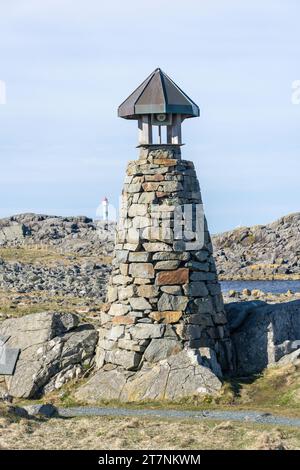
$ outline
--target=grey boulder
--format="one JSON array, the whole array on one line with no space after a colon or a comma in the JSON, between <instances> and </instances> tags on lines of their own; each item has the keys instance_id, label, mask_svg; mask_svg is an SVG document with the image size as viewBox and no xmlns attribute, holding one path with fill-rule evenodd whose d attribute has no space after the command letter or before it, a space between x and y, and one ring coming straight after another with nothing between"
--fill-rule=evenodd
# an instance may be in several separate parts
<instances>
[{"instance_id":1,"label":"grey boulder","mask_svg":"<svg viewBox=\"0 0 300 470\"><path fill-rule=\"evenodd\" d=\"M78 389L75 395L76 399L92 404L111 399L127 402L150 400L178 400L183 398L202 395L215 395L221 388L222 384L218 377L207 367L203 365L201 356L193 350L183 350L178 353L158 362L153 365L148 364L144 364L140 370L135 374L118 369L111 370L107 371L103 369L99 370L89 381Z\"/></svg>"},{"instance_id":2,"label":"grey boulder","mask_svg":"<svg viewBox=\"0 0 300 470\"><path fill-rule=\"evenodd\" d=\"M165 338L161 339L152 339L149 345L146 349L144 355L145 360L151 363L159 362L161 360L165 359L170 356L179 352L182 348L182 343L176 339L172 338Z\"/></svg>"},{"instance_id":3,"label":"grey boulder","mask_svg":"<svg viewBox=\"0 0 300 470\"><path fill-rule=\"evenodd\" d=\"M0 245L3 245L8 244L12 242L19 241L23 241L25 234L25 225L21 224L14 223L8 226L0 227Z\"/></svg>"},{"instance_id":4,"label":"grey boulder","mask_svg":"<svg viewBox=\"0 0 300 470\"><path fill-rule=\"evenodd\" d=\"M50 404L37 404L33 405L28 405L23 407L23 409L27 412L29 416L41 416L50 418L51 417L56 416L58 412L56 407L54 405Z\"/></svg>"},{"instance_id":5,"label":"grey boulder","mask_svg":"<svg viewBox=\"0 0 300 470\"><path fill-rule=\"evenodd\" d=\"M292 352L288 354L287 354L280 359L277 364L281 366L283 366L293 364L299 364L300 362L300 348ZM300 344L299 346L300 347Z\"/></svg>"},{"instance_id":6,"label":"grey boulder","mask_svg":"<svg viewBox=\"0 0 300 470\"><path fill-rule=\"evenodd\" d=\"M6 320L0 325L0 334L9 338L6 343L8 347L15 347L21 350L13 375L5 377L8 393L14 397L25 398L31 398L42 392L43 388L56 376L63 371L67 371L72 367L89 363L93 360L98 334L92 325L86 324L78 326L79 320L76 315L67 313L57 313L43 312Z\"/></svg>"},{"instance_id":7,"label":"grey boulder","mask_svg":"<svg viewBox=\"0 0 300 470\"><path fill-rule=\"evenodd\" d=\"M236 367L236 375L241 376L249 376L260 372L269 365L275 364L279 361L285 356L298 349L300 345L300 301L294 301L280 304L264 304L255 308L253 306L248 310L243 322L238 322L239 326L231 332L231 338L234 346ZM245 315L245 307L239 303L232 304L233 311L230 303L226 307L227 312L231 318L231 326L234 322L234 313L241 309L241 315Z\"/></svg>"}]
</instances>

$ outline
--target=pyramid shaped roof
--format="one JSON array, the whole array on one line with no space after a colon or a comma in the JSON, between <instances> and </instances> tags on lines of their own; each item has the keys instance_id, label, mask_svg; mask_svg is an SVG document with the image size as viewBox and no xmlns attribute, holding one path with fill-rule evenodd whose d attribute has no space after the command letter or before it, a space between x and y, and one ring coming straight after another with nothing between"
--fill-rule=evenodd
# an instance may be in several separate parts
<instances>
[{"instance_id":1,"label":"pyramid shaped roof","mask_svg":"<svg viewBox=\"0 0 300 470\"><path fill-rule=\"evenodd\" d=\"M199 107L174 83L172 79L165 74L160 68L156 68L146 79L118 108L118 116L127 119L138 119L139 115L146 114L168 113L184 115L186 117L197 117L200 113Z\"/></svg>"}]
</instances>

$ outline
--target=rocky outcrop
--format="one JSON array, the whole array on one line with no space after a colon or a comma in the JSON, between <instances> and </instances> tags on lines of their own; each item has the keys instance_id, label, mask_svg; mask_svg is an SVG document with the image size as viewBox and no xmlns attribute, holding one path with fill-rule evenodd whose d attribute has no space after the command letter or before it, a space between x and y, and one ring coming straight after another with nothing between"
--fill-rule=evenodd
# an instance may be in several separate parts
<instances>
[{"instance_id":1,"label":"rocky outcrop","mask_svg":"<svg viewBox=\"0 0 300 470\"><path fill-rule=\"evenodd\" d=\"M269 305L262 302L247 302L235 303L226 305L226 309L229 322L236 366L235 374L239 376L249 376L260 372L268 366L284 362L283 358L297 350L300 349L300 301L294 301L285 303ZM294 359L294 355L290 359Z\"/></svg>"},{"instance_id":2,"label":"rocky outcrop","mask_svg":"<svg viewBox=\"0 0 300 470\"><path fill-rule=\"evenodd\" d=\"M17 243L23 243L26 232L26 227L22 224L14 222L8 225L4 225L2 220L1 222L0 220L0 246L7 245L9 245Z\"/></svg>"},{"instance_id":3,"label":"rocky outcrop","mask_svg":"<svg viewBox=\"0 0 300 470\"><path fill-rule=\"evenodd\" d=\"M213 236L214 255L219 276L221 280L258 279L300 279L300 213L296 213L285 216L270 224L250 227L243 227ZM60 250L61 253L76 253L86 256L111 256L114 248L115 223L111 223L107 225L100 221L96 222L86 216L76 217L62 217L37 214L21 214L0 220L0 247L47 245ZM140 203L135 203L131 206L129 216L145 217L146 215L144 203L152 197L153 191L149 191L149 194L143 196ZM152 186L146 188L154 188L153 184L158 184L159 180L150 182ZM177 264L176 260L169 260L173 265Z\"/></svg>"},{"instance_id":4,"label":"rocky outcrop","mask_svg":"<svg viewBox=\"0 0 300 470\"><path fill-rule=\"evenodd\" d=\"M104 301L106 294L106 285L111 270L110 266L92 261L79 263L68 265L61 264L45 265L38 263L6 262L0 259L0 289L13 290L22 293L28 293L35 292L39 293L47 292L52 295L71 295L75 297L87 297Z\"/></svg>"},{"instance_id":5,"label":"rocky outcrop","mask_svg":"<svg viewBox=\"0 0 300 470\"><path fill-rule=\"evenodd\" d=\"M67 294L76 297L86 297L100 301L104 301L106 293L106 285L111 269L110 262L114 244L115 223L106 224L84 217L59 217L34 214L21 214L0 220L0 289L7 291L13 291L24 294L33 292L37 295L45 292L52 296L57 295L63 296Z\"/></svg>"},{"instance_id":6,"label":"rocky outcrop","mask_svg":"<svg viewBox=\"0 0 300 470\"><path fill-rule=\"evenodd\" d=\"M0 258L0 289L14 290L20 293L46 292L52 295L63 295L68 294L78 297L87 297L103 301L106 294L106 285L112 266L98 261L97 256L113 255L115 224L111 223L107 225L100 221L95 222L86 217L60 217L35 214L21 214L0 220L0 247L48 247L65 256L67 262L58 262L51 265L39 261L37 253L37 262L14 262ZM299 278L300 274L299 234L300 214L290 214L269 225L238 229L212 237L218 274L220 279L288 279ZM157 254L157 269L175 270L183 260L172 259L172 254ZM130 208L129 217L139 216L145 220L146 213L144 204L133 203ZM160 273L161 289L168 293L174 292L174 287L167 283L173 280L164 278L166 274ZM131 252L130 261L147 262L151 253L142 254ZM70 254L79 257L76 261L68 260ZM146 191L142 198L150 198ZM198 274L198 281L201 282L202 274ZM180 273L184 277L184 270ZM200 284L193 289L200 288Z\"/></svg>"},{"instance_id":7,"label":"rocky outcrop","mask_svg":"<svg viewBox=\"0 0 300 470\"><path fill-rule=\"evenodd\" d=\"M218 270L219 278L224 280L245 279L300 279L300 213L295 213L283 217L273 223L266 225L259 225L251 227L243 227L214 236L213 241L215 257Z\"/></svg>"},{"instance_id":8,"label":"rocky outcrop","mask_svg":"<svg viewBox=\"0 0 300 470\"><path fill-rule=\"evenodd\" d=\"M299 344L299 349L293 351L288 354L284 355L280 360L279 358L278 365L280 366L284 366L292 364L300 364L300 341Z\"/></svg>"},{"instance_id":9,"label":"rocky outcrop","mask_svg":"<svg viewBox=\"0 0 300 470\"><path fill-rule=\"evenodd\" d=\"M198 395L209 395L217 393L223 385L216 375L208 366L204 357L202 357L194 351L190 350L188 351L182 351L158 362L154 366L147 362L143 366L136 374L130 371L124 372L116 367L99 370L86 384L79 388L75 394L76 398L87 403L94 404L98 403L104 400L118 400L124 402L154 400L177 400Z\"/></svg>"},{"instance_id":10,"label":"rocky outcrop","mask_svg":"<svg viewBox=\"0 0 300 470\"><path fill-rule=\"evenodd\" d=\"M29 213L27 214L20 214L6 218L0 219L0 246L49 245L59 249L64 253L77 253L83 255L111 255L113 251L115 224L111 223L107 224L100 221L94 221L86 216L70 217L63 217Z\"/></svg>"},{"instance_id":11,"label":"rocky outcrop","mask_svg":"<svg viewBox=\"0 0 300 470\"><path fill-rule=\"evenodd\" d=\"M243 302L250 302L248 301L257 302L264 302L270 304L282 303L289 302L295 300L300 300L300 292L294 292L289 289L285 292L273 293L275 292L265 292L259 289L253 289L251 290L246 288L240 291L235 290L231 290L223 292L223 298L225 304L236 302L238 303ZM281 283L279 283L279 287L281 287Z\"/></svg>"},{"instance_id":12,"label":"rocky outcrop","mask_svg":"<svg viewBox=\"0 0 300 470\"><path fill-rule=\"evenodd\" d=\"M8 394L14 397L25 398L31 398L44 391L51 391L59 388L70 379L77 378L82 374L83 368L93 363L98 334L92 325L86 324L79 325L79 319L76 315L67 313L63 314L57 313L42 312L25 316L21 318L14 318L3 321L0 326L0 335L9 338L4 345L21 350L13 375L0 377L6 382Z\"/></svg>"}]
</instances>

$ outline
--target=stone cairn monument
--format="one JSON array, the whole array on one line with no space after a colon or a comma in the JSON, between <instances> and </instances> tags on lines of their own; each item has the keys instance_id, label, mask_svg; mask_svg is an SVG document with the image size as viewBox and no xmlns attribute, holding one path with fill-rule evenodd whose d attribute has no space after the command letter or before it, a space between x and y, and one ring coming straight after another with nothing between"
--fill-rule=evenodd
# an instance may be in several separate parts
<instances>
[{"instance_id":1,"label":"stone cairn monument","mask_svg":"<svg viewBox=\"0 0 300 470\"><path fill-rule=\"evenodd\" d=\"M122 198L120 217L116 235L115 256L107 294L108 308L101 315L101 325L96 361L99 371L83 388L84 396L93 395L95 399L117 399L125 401L153 399L176 399L193 395L214 393L221 387L222 372L231 370L231 346L222 296L212 253L212 245L203 211L200 189L193 162L181 159L181 124L184 119L199 116L199 107L160 69L156 69L119 107L118 114L122 118L139 120L139 158L128 163ZM154 142L154 130L157 131L158 142ZM162 143L164 130L166 142Z\"/></svg>"}]
</instances>

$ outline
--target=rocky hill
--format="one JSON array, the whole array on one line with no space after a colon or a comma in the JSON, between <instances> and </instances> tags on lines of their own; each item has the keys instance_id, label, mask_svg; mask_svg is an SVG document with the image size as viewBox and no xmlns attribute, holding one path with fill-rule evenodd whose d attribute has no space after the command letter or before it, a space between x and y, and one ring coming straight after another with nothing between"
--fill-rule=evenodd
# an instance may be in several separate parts
<instances>
[{"instance_id":1,"label":"rocky hill","mask_svg":"<svg viewBox=\"0 0 300 470\"><path fill-rule=\"evenodd\" d=\"M105 225L101 222L94 222L86 217L61 217L36 214L22 214L0 220L0 278L1 304L15 302L19 305L28 301L28 294L34 293L36 302L40 303L51 297L60 300L66 300L66 296L85 300L89 298L95 301L103 301L105 297L107 278L110 272L111 255L114 247L114 224ZM25 295L21 298L8 295L12 292Z\"/></svg>"},{"instance_id":2,"label":"rocky hill","mask_svg":"<svg viewBox=\"0 0 300 470\"><path fill-rule=\"evenodd\" d=\"M26 294L34 292L46 296L64 296L68 295L78 298L89 298L100 302L105 299L106 282L110 272L111 257L114 246L115 223L111 223L107 226L101 221L96 222L84 216L76 217L63 217L35 214L21 214L0 220L0 291ZM214 252L220 279L226 280L243 279L300 279L300 213L296 213L281 218L277 221L265 226L244 227L217 235L213 237Z\"/></svg>"},{"instance_id":3,"label":"rocky hill","mask_svg":"<svg viewBox=\"0 0 300 470\"><path fill-rule=\"evenodd\" d=\"M29 213L17 215L7 218L0 219L0 247L12 247L42 245L50 246L58 250L62 253L75 253L88 256L93 255L109 256L112 253L114 244L114 224L110 224L106 225L100 221L96 222L89 218L84 216L72 217L63 217Z\"/></svg>"},{"instance_id":4,"label":"rocky hill","mask_svg":"<svg viewBox=\"0 0 300 470\"><path fill-rule=\"evenodd\" d=\"M213 240L214 246L214 251L220 279L228 280L243 279L263 280L266 279L300 279L300 213L295 213L283 217L273 223L266 225L259 225L251 227L243 227L214 236Z\"/></svg>"}]
</instances>

